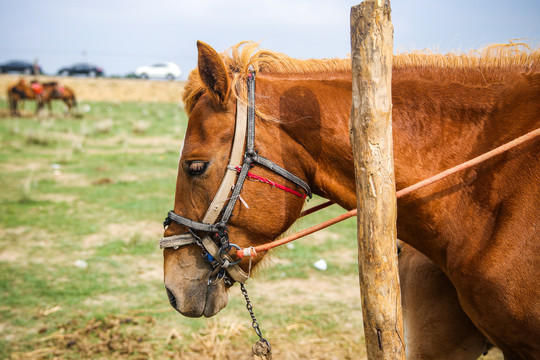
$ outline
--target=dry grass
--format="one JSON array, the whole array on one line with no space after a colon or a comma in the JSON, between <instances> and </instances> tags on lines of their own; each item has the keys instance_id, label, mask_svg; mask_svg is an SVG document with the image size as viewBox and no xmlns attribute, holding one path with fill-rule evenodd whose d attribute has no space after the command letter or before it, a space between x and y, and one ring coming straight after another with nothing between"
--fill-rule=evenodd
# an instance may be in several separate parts
<instances>
[{"instance_id":1,"label":"dry grass","mask_svg":"<svg viewBox=\"0 0 540 360\"><path fill-rule=\"evenodd\" d=\"M11 353L11 360L28 360L76 358L131 359L150 359L215 360L258 360L263 358L253 355L248 340L239 345L238 338L248 339L250 328L238 322L221 323L213 319L210 325L200 332L185 336L174 328L169 329L167 336L156 341L149 336L159 325L151 315L142 316L134 312L129 314L109 315L102 319L93 318L86 322L75 320L59 325L54 332L36 339L32 350ZM346 349L325 338L309 338L291 344L283 333L281 337L276 334L273 339L279 338L285 345L272 351L274 358L284 360L326 360L365 359L365 348L343 335L343 343L347 344ZM51 313L58 311L60 307L56 306L42 310L40 316L47 316ZM45 334L49 330L44 327L37 331Z\"/></svg>"},{"instance_id":2,"label":"dry grass","mask_svg":"<svg viewBox=\"0 0 540 360\"><path fill-rule=\"evenodd\" d=\"M54 332L36 339L34 350L11 353L11 360L29 360L75 358L126 359L134 360L141 359L222 360L260 360L260 357L252 355L250 344L246 341L242 344L238 344L238 338L248 338L250 330L247 326L234 321L222 323L212 320L210 325L200 332L185 336L174 328L169 329L167 336L157 340L151 338L150 333L160 326L151 315L143 316L133 312L129 314L108 315L103 319L91 319L85 323L74 320L60 326ZM338 346L336 342L324 337L313 338L292 342L287 338L286 333L289 329L285 329L280 334L273 334L273 339L284 344L273 351L273 358L284 360L331 360L366 359L365 347L351 339L350 335L342 335L341 342L347 346ZM487 357L483 356L479 359L500 359L500 351L491 351ZM44 309L40 315L46 316L61 309L58 306ZM45 333L47 328L37 330L41 333Z\"/></svg>"},{"instance_id":3,"label":"dry grass","mask_svg":"<svg viewBox=\"0 0 540 360\"><path fill-rule=\"evenodd\" d=\"M81 77L57 77L39 76L37 80L44 81L57 81L62 84L71 87L74 91L78 101L105 101L120 102L127 101L150 102L180 102L185 82L173 81L148 81L136 79L83 78ZM11 75L0 75L0 97L5 98L8 86L21 78L25 78L29 81L34 78L29 76Z\"/></svg>"}]
</instances>

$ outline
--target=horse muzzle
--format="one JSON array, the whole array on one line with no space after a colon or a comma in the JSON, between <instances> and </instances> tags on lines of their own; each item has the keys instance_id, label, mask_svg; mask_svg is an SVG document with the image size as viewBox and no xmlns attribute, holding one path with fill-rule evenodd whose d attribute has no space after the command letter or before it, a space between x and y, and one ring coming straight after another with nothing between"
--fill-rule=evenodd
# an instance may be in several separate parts
<instances>
[{"instance_id":1,"label":"horse muzzle","mask_svg":"<svg viewBox=\"0 0 540 360\"><path fill-rule=\"evenodd\" d=\"M170 304L176 311L185 316L195 318L203 316L207 317L211 317L215 315L227 305L228 299L226 288L223 282L211 285L207 285L207 283L195 283L183 284L182 289L178 290L177 287L171 286L166 284L166 290Z\"/></svg>"},{"instance_id":2,"label":"horse muzzle","mask_svg":"<svg viewBox=\"0 0 540 360\"><path fill-rule=\"evenodd\" d=\"M171 306L181 314L188 317L210 317L215 315L226 306L228 301L227 286L224 281L209 282L212 270L207 261L201 256L199 247L194 246L187 246L178 250L166 249L164 252L165 259L164 266L164 283Z\"/></svg>"}]
</instances>

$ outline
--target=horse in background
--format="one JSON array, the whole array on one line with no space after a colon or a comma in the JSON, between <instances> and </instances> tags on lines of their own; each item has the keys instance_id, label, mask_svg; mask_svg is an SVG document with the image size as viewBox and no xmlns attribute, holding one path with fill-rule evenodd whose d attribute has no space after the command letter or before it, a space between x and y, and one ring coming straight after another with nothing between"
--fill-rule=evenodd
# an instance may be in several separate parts
<instances>
[{"instance_id":1,"label":"horse in background","mask_svg":"<svg viewBox=\"0 0 540 360\"><path fill-rule=\"evenodd\" d=\"M8 87L8 104L9 102L11 116L20 116L20 112L18 108L18 103L28 99L36 101L36 107L35 114L37 115L44 108L45 104L49 110L49 115L52 115L52 109L51 100L62 100L66 105L68 114L72 114L72 109L78 106L74 92L71 88L62 85L55 81L41 83L37 80L33 80L29 83L24 79L20 79L18 82Z\"/></svg>"},{"instance_id":2,"label":"horse in background","mask_svg":"<svg viewBox=\"0 0 540 360\"><path fill-rule=\"evenodd\" d=\"M7 95L10 111L11 116L17 117L21 115L18 107L19 102L29 99L32 100L36 100L39 96L33 88L27 83L25 79L20 79L17 83L13 84L8 87Z\"/></svg>"},{"instance_id":3,"label":"horse in background","mask_svg":"<svg viewBox=\"0 0 540 360\"><path fill-rule=\"evenodd\" d=\"M41 83L43 90L40 97L38 103L38 107L35 112L39 112L46 104L49 110L49 114L52 115L52 111L51 100L60 100L64 102L67 107L66 113L71 114L73 108L77 106L76 98L73 90L67 86L61 85L55 81Z\"/></svg>"}]
</instances>

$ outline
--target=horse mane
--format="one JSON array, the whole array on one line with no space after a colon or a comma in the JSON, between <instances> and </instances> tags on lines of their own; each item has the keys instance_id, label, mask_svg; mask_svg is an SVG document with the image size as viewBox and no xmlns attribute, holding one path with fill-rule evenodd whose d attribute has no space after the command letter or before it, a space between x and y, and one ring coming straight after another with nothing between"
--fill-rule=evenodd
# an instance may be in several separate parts
<instances>
[{"instance_id":1,"label":"horse mane","mask_svg":"<svg viewBox=\"0 0 540 360\"><path fill-rule=\"evenodd\" d=\"M449 81L475 83L482 85L494 84L516 76L516 74L527 72L540 72L540 48L532 49L526 44L509 42L509 44L498 44L490 45L480 50L472 50L467 53L455 53L439 54L426 50L394 55L393 62L393 72L401 78L409 77L418 79L419 76L427 80ZM220 54L223 61L234 77L245 79L250 71L278 76L299 77L306 79L325 79L351 77L351 59L310 59L304 60L292 58L284 54L269 50L258 50L258 43L252 42L240 42ZM183 94L183 101L187 114L191 112L197 100L206 91L197 68L190 72ZM245 94L237 94L234 85L232 90L236 96L245 102Z\"/></svg>"},{"instance_id":2,"label":"horse mane","mask_svg":"<svg viewBox=\"0 0 540 360\"><path fill-rule=\"evenodd\" d=\"M261 50L258 49L258 43L245 41L237 44L220 54L223 61L226 66L234 76L245 79L250 71L261 73L281 75L294 75L309 76L313 77L314 74L335 75L345 75L349 73L351 68L350 59L311 59L305 60L295 59L281 53L265 49ZM205 90L204 82L201 80L197 67L189 73L187 82L184 88L183 98L184 106L188 114L191 112L198 98L202 95ZM238 96L235 88L233 85L233 93ZM240 96L244 101L246 96Z\"/></svg>"}]
</instances>

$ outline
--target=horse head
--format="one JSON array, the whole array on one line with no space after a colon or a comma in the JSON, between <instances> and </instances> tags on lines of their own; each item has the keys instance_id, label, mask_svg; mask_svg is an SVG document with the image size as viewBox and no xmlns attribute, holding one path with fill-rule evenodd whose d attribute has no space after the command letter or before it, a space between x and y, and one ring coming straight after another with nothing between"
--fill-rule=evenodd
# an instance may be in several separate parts
<instances>
[{"instance_id":1,"label":"horse head","mask_svg":"<svg viewBox=\"0 0 540 360\"><path fill-rule=\"evenodd\" d=\"M164 252L164 280L171 305L183 315L192 317L213 316L226 306L228 299L227 292L233 282L219 280L227 277L229 270L220 266L216 270L215 256L208 256L209 250L202 238L220 248L219 254L230 255L230 262L237 261L233 246L224 246L222 241L244 248L270 242L288 229L298 216L305 200L259 181L249 181L249 176L243 184L236 183L238 197L228 187L225 202L218 210L220 218L207 225L205 218L226 173L232 171L235 177L240 177L230 163L231 151L235 134L235 121L239 107L246 97L246 78L250 76L248 68L243 71L227 63L227 58L218 54L215 50L206 44L198 42L198 68L192 71L187 84L184 99L189 119L178 169L174 208L168 218L165 239L184 236L191 237L194 241L184 246L165 247ZM306 179L307 175L298 160L291 151L291 144L285 145L285 137L280 136L280 123L272 121L265 121L258 114L255 118L256 136L254 142L254 152L296 176L285 177L255 162L251 166L246 164L247 154L238 165L245 168L244 173L255 174L257 179L266 178L297 189L304 197L308 192L296 186L294 177ZM251 261L244 259L237 264L246 273L258 264L265 254L261 253ZM257 89L257 112L267 97ZM234 196L235 200L224 224L219 224ZM181 220L170 221L171 216Z\"/></svg>"}]
</instances>

